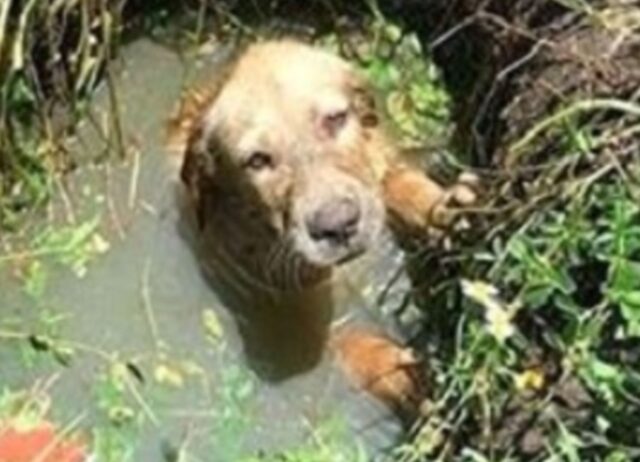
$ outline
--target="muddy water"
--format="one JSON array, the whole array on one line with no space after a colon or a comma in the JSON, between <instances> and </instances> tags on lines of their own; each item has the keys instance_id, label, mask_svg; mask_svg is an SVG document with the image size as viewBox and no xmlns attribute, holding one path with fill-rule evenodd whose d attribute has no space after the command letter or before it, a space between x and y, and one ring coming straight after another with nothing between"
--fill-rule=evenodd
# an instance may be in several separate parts
<instances>
[{"instance_id":1,"label":"muddy water","mask_svg":"<svg viewBox=\"0 0 640 462\"><path fill-rule=\"evenodd\" d=\"M388 245L355 266L343 270L341 287L297 302L306 308L301 315L285 306L278 312L259 310L250 321L229 306L204 276L183 228L162 146L162 127L187 77L202 68L215 68L215 59L185 62L170 50L145 40L130 45L124 54L122 72L117 79L115 91L120 112L121 146L109 109L113 102L107 88L102 89L87 121L69 147L80 160L79 169L60 183L45 221L55 227L78 227L94 218L99 221L92 239L100 250L92 253L80 275L56 260L55 253L38 258L47 272L41 293L28 295L29 277L15 275L36 257L16 254L18 247L5 249L0 286L0 385L18 389L43 385L52 396L52 413L65 423L79 417L81 427L104 425L104 405L99 394L101 379L118 364L128 364L128 377L124 382L126 401L141 419L140 430L131 444L135 462L171 460L166 453L181 450L193 460L234 462L261 452L268 454L308 445L332 445L334 440L350 451L361 444L373 458L382 458L382 449L392 444L400 428L379 405L346 385L323 347L313 343L309 323L347 323L379 324L379 311L397 309L406 282L402 277L381 303L383 288L399 266L399 257ZM65 364L35 356L21 336L49 329L74 352ZM117 160L120 148L126 149L126 160L92 165L107 154ZM314 306L328 297L332 310L317 313Z\"/></svg>"}]
</instances>

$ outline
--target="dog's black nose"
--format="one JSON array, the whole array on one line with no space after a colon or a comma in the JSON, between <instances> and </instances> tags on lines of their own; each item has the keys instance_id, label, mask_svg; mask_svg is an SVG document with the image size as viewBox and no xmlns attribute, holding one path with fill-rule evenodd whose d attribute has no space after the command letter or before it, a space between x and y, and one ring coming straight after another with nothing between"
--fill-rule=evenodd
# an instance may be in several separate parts
<instances>
[{"instance_id":1,"label":"dog's black nose","mask_svg":"<svg viewBox=\"0 0 640 462\"><path fill-rule=\"evenodd\" d=\"M347 198L339 198L325 203L314 212L310 216L307 220L306 224L310 237L317 241L326 241L334 245L338 245L346 243L357 232L358 224L360 220L360 209L357 203L353 199Z\"/></svg>"}]
</instances>

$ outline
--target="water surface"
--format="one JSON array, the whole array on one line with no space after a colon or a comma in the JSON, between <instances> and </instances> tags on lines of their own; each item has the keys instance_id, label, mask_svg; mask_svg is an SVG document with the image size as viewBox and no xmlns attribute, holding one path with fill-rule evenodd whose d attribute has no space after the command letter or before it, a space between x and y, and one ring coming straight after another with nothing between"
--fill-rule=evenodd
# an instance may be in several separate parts
<instances>
[{"instance_id":1,"label":"water surface","mask_svg":"<svg viewBox=\"0 0 640 462\"><path fill-rule=\"evenodd\" d=\"M6 237L0 285L0 357L2 386L18 390L42 385L52 397L52 414L64 423L77 419L81 428L100 428L117 419L118 404L123 404L123 427L133 428L130 443L136 461L169 461L172 452L183 451L192 460L237 462L250 455L282 451L303 446L338 444L350 450L361 444L373 456L396 439L400 428L379 405L346 385L324 349L313 361L304 358L304 344L305 330L300 317L283 308L279 313L259 311L257 326L274 328L264 339L247 333L237 312L231 311L204 276L184 233L163 146L163 125L188 77L205 69L215 72L215 57L185 63L175 52L146 39L125 48L122 70L115 85L123 139L120 145L106 85L100 92L87 120L68 147L80 161L78 169L60 181L52 204L33 228L15 240ZM345 284L334 294L331 322L380 323L380 310L397 308L407 281L401 278L380 307L380 292L399 266L399 256L387 245L368 263L340 272ZM35 246L40 256L19 253L47 226L54 230L47 242L55 241L56 230L90 229L78 252ZM63 351L54 356L49 347L35 344L42 351L34 354L34 335L58 339ZM273 381L260 369L263 357L276 367L280 357L282 373ZM117 392L109 391L113 382L122 386ZM130 407L135 417L126 417Z\"/></svg>"}]
</instances>

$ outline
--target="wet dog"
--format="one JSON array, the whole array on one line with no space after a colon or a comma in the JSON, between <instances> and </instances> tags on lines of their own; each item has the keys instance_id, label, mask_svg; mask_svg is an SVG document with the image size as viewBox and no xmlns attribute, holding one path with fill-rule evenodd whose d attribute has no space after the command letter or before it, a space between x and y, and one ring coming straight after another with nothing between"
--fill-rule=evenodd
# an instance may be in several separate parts
<instances>
[{"instance_id":1,"label":"wet dog","mask_svg":"<svg viewBox=\"0 0 640 462\"><path fill-rule=\"evenodd\" d=\"M288 39L251 44L234 55L214 77L186 93L169 126L170 142L187 202L203 245L198 252L207 267L224 286L236 286L243 295L233 304L247 352L265 362L287 363L280 371L265 374L278 380L315 366L326 346L333 307L346 304L332 290L317 290L331 280L332 272L375 248L384 229L424 231L431 227L447 227L455 214L453 205L469 203L476 199L471 188L461 183L445 189L427 176L423 170L404 161L387 129L372 87L349 62L321 49ZM375 339L354 335L339 337L339 349L348 360L363 346L371 363L392 367L396 348L377 348ZM394 390L376 386L375 391L391 396ZM358 348L349 348L349 339L356 341ZM354 375L368 375L366 367ZM386 356L376 361L379 352ZM395 373L401 383L404 376Z\"/></svg>"},{"instance_id":2,"label":"wet dog","mask_svg":"<svg viewBox=\"0 0 640 462\"><path fill-rule=\"evenodd\" d=\"M200 226L219 246L219 251L237 268L256 282L285 289L311 285L326 277L332 268L350 260L374 247L382 229L391 221L398 227L417 229L446 225L451 217L449 203L474 201L469 189L459 185L446 190L426 176L423 171L404 162L385 128L372 90L366 81L349 63L323 50L301 43L285 40L253 44L238 54L215 79L187 94L171 123L171 138L180 168L180 174Z\"/></svg>"}]
</instances>

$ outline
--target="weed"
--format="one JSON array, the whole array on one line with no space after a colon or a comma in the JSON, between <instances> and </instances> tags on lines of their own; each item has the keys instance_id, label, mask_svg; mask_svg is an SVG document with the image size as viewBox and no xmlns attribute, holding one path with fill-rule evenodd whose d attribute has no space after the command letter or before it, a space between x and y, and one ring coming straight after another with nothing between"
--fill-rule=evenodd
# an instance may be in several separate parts
<instances>
[{"instance_id":1,"label":"weed","mask_svg":"<svg viewBox=\"0 0 640 462\"><path fill-rule=\"evenodd\" d=\"M343 422L339 419L333 418L317 424L311 430L311 435L308 442L296 448L274 454L263 454L241 459L241 462L366 462L368 457L363 447L353 442L348 443L345 438Z\"/></svg>"},{"instance_id":2,"label":"weed","mask_svg":"<svg viewBox=\"0 0 640 462\"><path fill-rule=\"evenodd\" d=\"M101 419L93 430L93 447L98 459L107 462L125 462L134 460L136 445L140 429L145 420L145 413L136 403L136 398L132 394L132 375L126 364L117 360L110 363L96 381L94 390L96 405L101 412Z\"/></svg>"},{"instance_id":3,"label":"weed","mask_svg":"<svg viewBox=\"0 0 640 462\"><path fill-rule=\"evenodd\" d=\"M322 45L337 52L342 52L346 57L355 61L369 81L373 83L382 98L382 105L390 117L392 124L400 133L400 138L410 147L433 143L434 139L442 142L448 133L447 123L450 119L450 105L449 98L442 84L438 71L432 62L424 59L424 51L416 35L402 31L399 26L378 15L358 34L344 36L328 35L319 40Z\"/></svg>"},{"instance_id":4,"label":"weed","mask_svg":"<svg viewBox=\"0 0 640 462\"><path fill-rule=\"evenodd\" d=\"M235 366L230 366L221 372L221 385L215 408L216 414L212 423L212 434L216 435L216 453L231 460L238 460L242 457L244 441L244 436L253 425L252 407L255 406L254 397L255 385L254 380L247 371Z\"/></svg>"},{"instance_id":5,"label":"weed","mask_svg":"<svg viewBox=\"0 0 640 462\"><path fill-rule=\"evenodd\" d=\"M402 461L419 460L427 456L443 458L451 448L460 445L460 456L450 460L523 460L533 439L539 460L605 460L609 457L630 457L637 452L631 443L636 437L633 429L612 431L612 418L633 421L638 411L635 396L640 388L640 369L622 358L630 354L638 334L638 305L637 301L640 251L640 215L630 187L622 178L610 175L555 206L532 213L527 221L503 243L476 255L477 261L492 262L489 266L480 265L481 273L489 281L464 283L462 288L467 300L457 326L453 357L442 357L443 368L438 370L440 398L422 429L440 428L444 435L438 446L427 445L420 452L420 437L403 452ZM456 436L470 425L475 428L473 438L459 441ZM515 419L532 419L533 427L519 427ZM600 424L600 436L594 440L591 428Z\"/></svg>"},{"instance_id":6,"label":"weed","mask_svg":"<svg viewBox=\"0 0 640 462\"><path fill-rule=\"evenodd\" d=\"M26 250L0 255L0 266L7 263L15 265L18 269L22 268L22 274L25 291L36 299L40 298L45 292L48 275L48 263L56 263L72 271L79 279L86 275L88 264L98 256L108 251L109 244L98 231L99 219L97 217L75 225L61 226L46 225L44 229L31 239Z\"/></svg>"}]
</instances>

